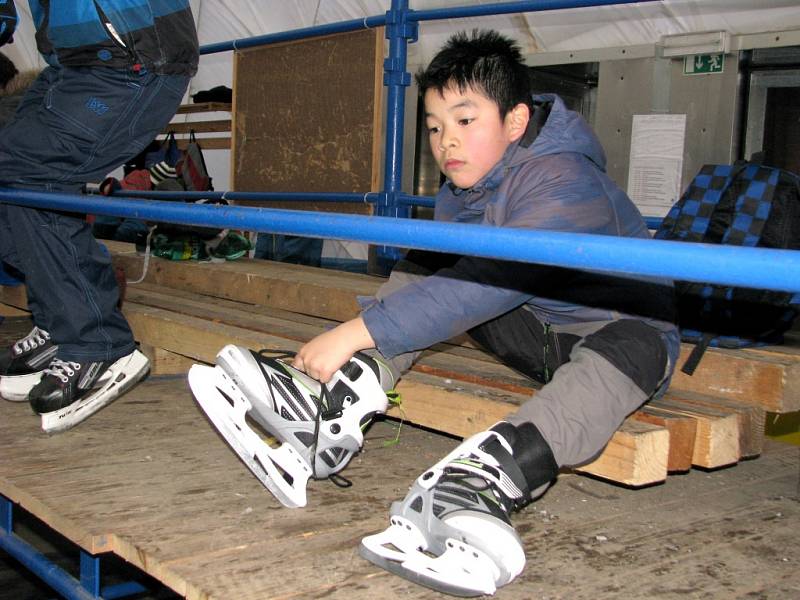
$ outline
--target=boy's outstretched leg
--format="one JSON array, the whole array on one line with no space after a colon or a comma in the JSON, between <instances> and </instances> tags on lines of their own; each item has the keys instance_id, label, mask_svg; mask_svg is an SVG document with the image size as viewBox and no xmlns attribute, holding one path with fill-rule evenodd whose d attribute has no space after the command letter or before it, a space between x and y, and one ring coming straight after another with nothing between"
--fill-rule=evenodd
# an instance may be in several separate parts
<instances>
[{"instance_id":1,"label":"boy's outstretched leg","mask_svg":"<svg viewBox=\"0 0 800 600\"><path fill-rule=\"evenodd\" d=\"M189 371L189 384L198 403L226 441L261 482L286 507L301 507L306 505L306 486L309 478L325 479L342 470L363 445L363 431L375 415L386 411L388 401L385 391L393 387L390 372L384 364L359 352L336 373L327 384L323 384L278 359L269 358L243 347L228 344L218 353L215 367L196 365ZM277 447L271 446L252 428L249 418L282 443Z\"/></svg>"},{"instance_id":2,"label":"boy's outstretched leg","mask_svg":"<svg viewBox=\"0 0 800 600\"><path fill-rule=\"evenodd\" d=\"M494 593L496 588L508 584L521 572L525 563L525 554L520 540L509 519L509 514L542 493L557 475L558 467L546 442L533 424L527 423L518 427L502 421L490 429L470 437L416 480L404 500L391 504L390 525L384 532L363 538L360 548L361 555L378 566L412 581L449 594L468 597Z\"/></svg>"}]
</instances>

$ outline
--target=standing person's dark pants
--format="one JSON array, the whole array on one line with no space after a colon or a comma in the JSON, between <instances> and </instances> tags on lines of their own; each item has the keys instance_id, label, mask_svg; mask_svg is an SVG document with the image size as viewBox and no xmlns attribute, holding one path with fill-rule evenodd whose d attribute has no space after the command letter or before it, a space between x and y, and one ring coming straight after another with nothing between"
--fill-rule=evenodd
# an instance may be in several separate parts
<instances>
[{"instance_id":1,"label":"standing person's dark pants","mask_svg":"<svg viewBox=\"0 0 800 600\"><path fill-rule=\"evenodd\" d=\"M188 86L189 77L99 68L59 68L47 67L25 95L13 120L3 129L0 138L0 186L78 193L84 183L100 180L151 142L171 120ZM113 360L129 354L134 348L134 340L128 324L117 307L118 291L109 255L98 245L82 215L69 215L0 203L0 258L25 274L29 303L36 325L49 332L61 359L79 362Z\"/></svg>"}]
</instances>

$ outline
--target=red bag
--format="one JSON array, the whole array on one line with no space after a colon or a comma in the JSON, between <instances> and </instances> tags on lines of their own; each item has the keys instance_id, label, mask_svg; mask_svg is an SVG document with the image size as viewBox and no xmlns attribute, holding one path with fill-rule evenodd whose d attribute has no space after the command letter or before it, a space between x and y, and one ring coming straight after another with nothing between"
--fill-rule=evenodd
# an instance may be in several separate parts
<instances>
[{"instance_id":1,"label":"red bag","mask_svg":"<svg viewBox=\"0 0 800 600\"><path fill-rule=\"evenodd\" d=\"M187 191L208 191L213 190L212 182L207 170L201 148L195 136L194 129L190 133L189 142L187 148L184 152L183 156L176 166L178 177L182 182Z\"/></svg>"}]
</instances>

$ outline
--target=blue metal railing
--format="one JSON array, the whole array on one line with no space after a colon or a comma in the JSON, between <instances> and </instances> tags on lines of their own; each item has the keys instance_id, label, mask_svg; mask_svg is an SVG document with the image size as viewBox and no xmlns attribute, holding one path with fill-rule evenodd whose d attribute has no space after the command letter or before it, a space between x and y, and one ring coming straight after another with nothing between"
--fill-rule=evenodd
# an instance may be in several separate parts
<instances>
[{"instance_id":1,"label":"blue metal railing","mask_svg":"<svg viewBox=\"0 0 800 600\"><path fill-rule=\"evenodd\" d=\"M189 225L243 229L318 238L341 239L411 248L417 248L566 267L624 274L632 274L800 292L800 252L630 238L584 234L553 232L408 219L235 206L190 204L150 200L139 200L58 193L46 193L0 188L0 201L43 209L86 212L146 220L163 221Z\"/></svg>"}]
</instances>

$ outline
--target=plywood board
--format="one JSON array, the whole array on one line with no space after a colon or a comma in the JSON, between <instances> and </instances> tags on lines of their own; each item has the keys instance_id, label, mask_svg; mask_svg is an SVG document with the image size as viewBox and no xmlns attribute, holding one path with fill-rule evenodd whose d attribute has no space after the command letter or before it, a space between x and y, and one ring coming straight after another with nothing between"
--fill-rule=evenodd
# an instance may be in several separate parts
<instances>
[{"instance_id":1,"label":"plywood board","mask_svg":"<svg viewBox=\"0 0 800 600\"><path fill-rule=\"evenodd\" d=\"M345 192L364 193L377 190L379 144L381 128L382 91L383 29L359 31L258 47L235 52L235 63L232 171L232 184L235 191L292 192ZM281 208L323 210L367 214L372 211L367 203L284 203L258 203Z\"/></svg>"}]
</instances>

